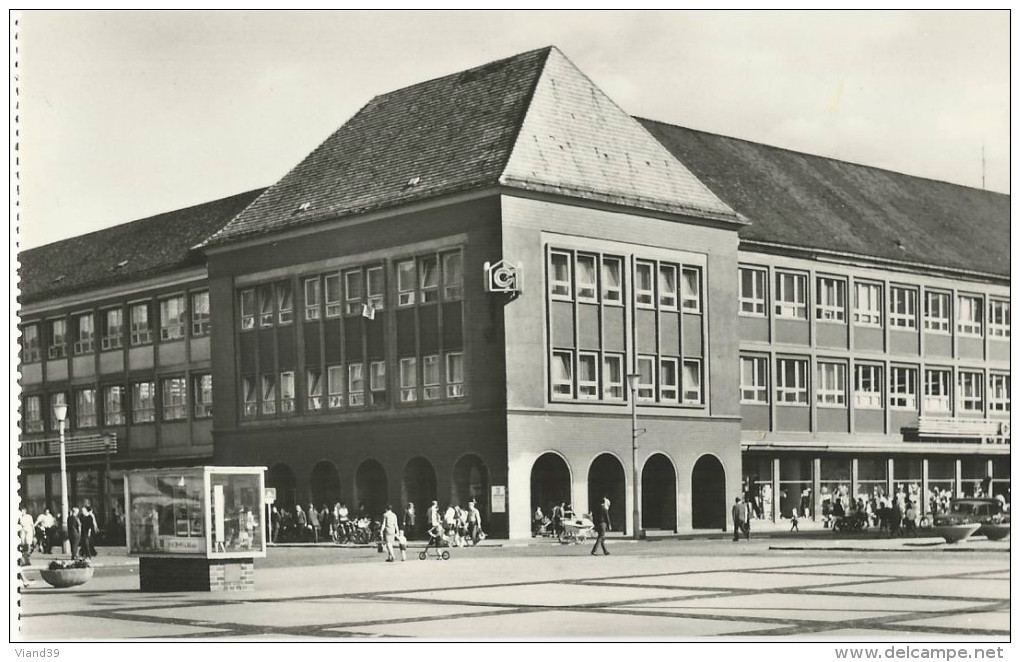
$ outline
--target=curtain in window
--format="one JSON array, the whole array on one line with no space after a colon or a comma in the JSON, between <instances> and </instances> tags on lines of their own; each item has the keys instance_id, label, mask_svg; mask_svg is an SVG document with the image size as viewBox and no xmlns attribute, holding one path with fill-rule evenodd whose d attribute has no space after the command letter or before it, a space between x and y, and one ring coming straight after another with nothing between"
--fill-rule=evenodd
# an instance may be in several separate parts
<instances>
[{"instance_id":1,"label":"curtain in window","mask_svg":"<svg viewBox=\"0 0 1020 662\"><path fill-rule=\"evenodd\" d=\"M593 295L595 291L596 280L595 259L587 257L579 257L577 261L578 277L578 288L587 288Z\"/></svg>"},{"instance_id":2,"label":"curtain in window","mask_svg":"<svg viewBox=\"0 0 1020 662\"><path fill-rule=\"evenodd\" d=\"M553 382L569 382L572 380L571 369L571 358L570 354L564 353L556 353L553 357Z\"/></svg>"},{"instance_id":3,"label":"curtain in window","mask_svg":"<svg viewBox=\"0 0 1020 662\"><path fill-rule=\"evenodd\" d=\"M420 280L422 289L432 289L438 287L438 273L437 262L435 258L428 258L420 260Z\"/></svg>"}]
</instances>

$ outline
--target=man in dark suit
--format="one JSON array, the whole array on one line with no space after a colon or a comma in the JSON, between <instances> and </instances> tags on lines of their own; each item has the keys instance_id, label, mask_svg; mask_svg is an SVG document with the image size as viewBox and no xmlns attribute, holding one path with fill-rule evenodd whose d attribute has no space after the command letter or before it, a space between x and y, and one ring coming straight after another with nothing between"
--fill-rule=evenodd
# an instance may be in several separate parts
<instances>
[{"instance_id":1,"label":"man in dark suit","mask_svg":"<svg viewBox=\"0 0 1020 662\"><path fill-rule=\"evenodd\" d=\"M597 549L601 546L604 555L609 555L604 542L606 533L611 527L609 511L609 500L604 497L601 503L597 508L593 509L594 524L597 535L596 541L590 555L597 556Z\"/></svg>"},{"instance_id":2,"label":"man in dark suit","mask_svg":"<svg viewBox=\"0 0 1020 662\"><path fill-rule=\"evenodd\" d=\"M68 518L67 527L67 532L72 559L78 558L78 553L81 537L81 525L79 517L79 508L73 507Z\"/></svg>"},{"instance_id":3,"label":"man in dark suit","mask_svg":"<svg viewBox=\"0 0 1020 662\"><path fill-rule=\"evenodd\" d=\"M90 507L86 505L82 507L81 511L78 517L80 522L81 530L80 551L82 557L88 559L92 558L94 550L92 537L95 532L95 521L92 515Z\"/></svg>"}]
</instances>

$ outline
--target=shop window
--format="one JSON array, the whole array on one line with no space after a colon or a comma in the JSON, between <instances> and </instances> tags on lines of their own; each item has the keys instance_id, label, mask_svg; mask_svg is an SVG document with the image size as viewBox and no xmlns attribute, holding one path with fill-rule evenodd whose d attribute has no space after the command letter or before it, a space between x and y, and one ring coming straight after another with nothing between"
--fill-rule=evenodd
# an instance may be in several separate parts
<instances>
[{"instance_id":1,"label":"shop window","mask_svg":"<svg viewBox=\"0 0 1020 662\"><path fill-rule=\"evenodd\" d=\"M559 299L570 300L572 296L572 285L570 269L570 258L569 254L554 251L550 253L549 273L550 285L550 295L555 299Z\"/></svg>"},{"instance_id":2,"label":"shop window","mask_svg":"<svg viewBox=\"0 0 1020 662\"><path fill-rule=\"evenodd\" d=\"M603 398L607 400L624 400L623 356L616 354L605 354L603 358Z\"/></svg>"},{"instance_id":3,"label":"shop window","mask_svg":"<svg viewBox=\"0 0 1020 662\"><path fill-rule=\"evenodd\" d=\"M674 358L661 358L659 362L659 373L658 377L659 391L659 401L666 403L679 403L679 387L678 360Z\"/></svg>"},{"instance_id":4,"label":"shop window","mask_svg":"<svg viewBox=\"0 0 1020 662\"><path fill-rule=\"evenodd\" d=\"M277 319L279 324L290 324L293 320L293 293L291 281L282 281L275 284L277 312Z\"/></svg>"},{"instance_id":5,"label":"shop window","mask_svg":"<svg viewBox=\"0 0 1020 662\"><path fill-rule=\"evenodd\" d=\"M96 428L97 423L96 388L83 388L75 391L75 413L76 429Z\"/></svg>"},{"instance_id":6,"label":"shop window","mask_svg":"<svg viewBox=\"0 0 1020 662\"><path fill-rule=\"evenodd\" d=\"M264 284L256 289L259 309L259 325L262 327L269 327L273 325L274 321L274 296L272 286L268 284Z\"/></svg>"},{"instance_id":7,"label":"shop window","mask_svg":"<svg viewBox=\"0 0 1020 662\"><path fill-rule=\"evenodd\" d=\"M117 385L111 385L103 387L103 400L104 424L108 426L115 426L124 425L126 421L124 408L125 390L123 386Z\"/></svg>"},{"instance_id":8,"label":"shop window","mask_svg":"<svg viewBox=\"0 0 1020 662\"><path fill-rule=\"evenodd\" d=\"M638 307L650 308L654 307L654 289L653 274L654 264L639 261L635 263L635 305Z\"/></svg>"},{"instance_id":9,"label":"shop window","mask_svg":"<svg viewBox=\"0 0 1020 662\"><path fill-rule=\"evenodd\" d=\"M950 295L946 293L930 291L925 291L925 320L924 325L926 330L935 333L941 333L948 334L950 331Z\"/></svg>"},{"instance_id":10,"label":"shop window","mask_svg":"<svg viewBox=\"0 0 1020 662\"><path fill-rule=\"evenodd\" d=\"M417 399L417 359L413 357L399 359L400 402L415 402Z\"/></svg>"},{"instance_id":11,"label":"shop window","mask_svg":"<svg viewBox=\"0 0 1020 662\"><path fill-rule=\"evenodd\" d=\"M948 414L951 410L951 393L952 375L951 370L927 369L925 373L925 388L923 406L925 412L942 413Z\"/></svg>"},{"instance_id":12,"label":"shop window","mask_svg":"<svg viewBox=\"0 0 1020 662\"><path fill-rule=\"evenodd\" d=\"M256 416L258 411L258 393L256 384L256 380L254 376L242 376L243 417L252 418Z\"/></svg>"},{"instance_id":13,"label":"shop window","mask_svg":"<svg viewBox=\"0 0 1020 662\"><path fill-rule=\"evenodd\" d=\"M439 355L427 355L422 358L423 378L423 399L426 401L439 400L441 393L440 387L441 377L441 368Z\"/></svg>"},{"instance_id":14,"label":"shop window","mask_svg":"<svg viewBox=\"0 0 1020 662\"><path fill-rule=\"evenodd\" d=\"M890 408L895 409L916 409L916 369L905 367L890 367Z\"/></svg>"},{"instance_id":15,"label":"shop window","mask_svg":"<svg viewBox=\"0 0 1020 662\"><path fill-rule=\"evenodd\" d=\"M343 407L344 403L344 399L346 378L343 366L337 365L327 367L327 380L328 396L327 405L329 409L339 409Z\"/></svg>"},{"instance_id":16,"label":"shop window","mask_svg":"<svg viewBox=\"0 0 1020 662\"><path fill-rule=\"evenodd\" d=\"M89 353L94 351L94 319L92 313L86 313L74 316L74 322L77 334L77 338L74 344L74 354L79 355Z\"/></svg>"},{"instance_id":17,"label":"shop window","mask_svg":"<svg viewBox=\"0 0 1020 662\"><path fill-rule=\"evenodd\" d=\"M766 357L748 356L740 357L740 384L741 402L748 404L768 404L768 361Z\"/></svg>"},{"instance_id":18,"label":"shop window","mask_svg":"<svg viewBox=\"0 0 1020 662\"><path fill-rule=\"evenodd\" d=\"M208 335L210 328L209 291L191 293L191 332L193 337L198 337Z\"/></svg>"},{"instance_id":19,"label":"shop window","mask_svg":"<svg viewBox=\"0 0 1020 662\"><path fill-rule=\"evenodd\" d=\"M160 300L160 339L164 341L178 340L184 338L185 332L185 297L181 295Z\"/></svg>"},{"instance_id":20,"label":"shop window","mask_svg":"<svg viewBox=\"0 0 1020 662\"><path fill-rule=\"evenodd\" d=\"M882 393L882 366L870 364L856 364L855 369L855 407L859 409L882 409L883 398Z\"/></svg>"},{"instance_id":21,"label":"shop window","mask_svg":"<svg viewBox=\"0 0 1020 662\"><path fill-rule=\"evenodd\" d=\"M446 397L452 399L464 397L464 361L462 352L451 352L446 354Z\"/></svg>"},{"instance_id":22,"label":"shop window","mask_svg":"<svg viewBox=\"0 0 1020 662\"><path fill-rule=\"evenodd\" d=\"M655 400L655 362L653 357L645 356L639 356L637 359L637 371L638 375L636 396L638 401L643 401L650 402Z\"/></svg>"},{"instance_id":23,"label":"shop window","mask_svg":"<svg viewBox=\"0 0 1020 662\"><path fill-rule=\"evenodd\" d=\"M622 263L620 258L614 257L602 257L602 283L603 303L617 305L622 304Z\"/></svg>"},{"instance_id":24,"label":"shop window","mask_svg":"<svg viewBox=\"0 0 1020 662\"><path fill-rule=\"evenodd\" d=\"M1010 375L993 373L989 375L989 390L988 394L989 404L989 410L995 412L1006 413L1010 413Z\"/></svg>"},{"instance_id":25,"label":"shop window","mask_svg":"<svg viewBox=\"0 0 1020 662\"><path fill-rule=\"evenodd\" d=\"M702 380L702 362L697 359L685 359L683 362L683 404L701 404L704 402Z\"/></svg>"},{"instance_id":26,"label":"shop window","mask_svg":"<svg viewBox=\"0 0 1020 662\"><path fill-rule=\"evenodd\" d=\"M194 417L197 419L208 418L212 416L212 378L211 374L204 374L193 377Z\"/></svg>"},{"instance_id":27,"label":"shop window","mask_svg":"<svg viewBox=\"0 0 1020 662\"><path fill-rule=\"evenodd\" d=\"M39 330L38 324L30 324L22 327L22 362L27 363L38 362L41 357L40 349Z\"/></svg>"},{"instance_id":28,"label":"shop window","mask_svg":"<svg viewBox=\"0 0 1020 662\"><path fill-rule=\"evenodd\" d=\"M67 354L67 323L66 319L61 318L50 320L48 324L49 332L48 358L52 360L55 359L65 358Z\"/></svg>"},{"instance_id":29,"label":"shop window","mask_svg":"<svg viewBox=\"0 0 1020 662\"><path fill-rule=\"evenodd\" d=\"M855 282L855 302L854 321L856 325L865 326L880 327L882 322L882 313L881 298L882 286L878 284L859 282Z\"/></svg>"},{"instance_id":30,"label":"shop window","mask_svg":"<svg viewBox=\"0 0 1020 662\"><path fill-rule=\"evenodd\" d=\"M842 279L826 277L818 277L816 285L816 320L844 323L846 318L845 311L846 282Z\"/></svg>"},{"instance_id":31,"label":"shop window","mask_svg":"<svg viewBox=\"0 0 1020 662\"><path fill-rule=\"evenodd\" d=\"M398 306L405 306L414 304L416 301L415 297L417 287L415 277L416 272L414 260L399 262L396 267L397 271Z\"/></svg>"},{"instance_id":32,"label":"shop window","mask_svg":"<svg viewBox=\"0 0 1020 662\"><path fill-rule=\"evenodd\" d=\"M979 372L960 371L958 374L958 391L960 399L960 405L961 411L968 412L975 412L979 413L983 411L983 375Z\"/></svg>"},{"instance_id":33,"label":"shop window","mask_svg":"<svg viewBox=\"0 0 1020 662\"><path fill-rule=\"evenodd\" d=\"M385 361L375 361L370 363L370 378L369 382L371 399L371 405L384 405L388 403L385 365Z\"/></svg>"},{"instance_id":34,"label":"shop window","mask_svg":"<svg viewBox=\"0 0 1020 662\"><path fill-rule=\"evenodd\" d=\"M321 282L319 277L305 279L303 282L305 314L304 317L306 321L312 321L320 319L321 313Z\"/></svg>"},{"instance_id":35,"label":"shop window","mask_svg":"<svg viewBox=\"0 0 1020 662\"><path fill-rule=\"evenodd\" d=\"M580 302L593 303L598 303L598 291L596 269L596 257L592 255L585 255L577 254L576 259L577 293L577 299Z\"/></svg>"},{"instance_id":36,"label":"shop window","mask_svg":"<svg viewBox=\"0 0 1020 662\"><path fill-rule=\"evenodd\" d=\"M360 363L348 365L348 390L349 406L354 407L364 406L365 400L364 365Z\"/></svg>"},{"instance_id":37,"label":"shop window","mask_svg":"<svg viewBox=\"0 0 1020 662\"><path fill-rule=\"evenodd\" d=\"M890 308L889 323L891 328L912 329L917 329L916 314L916 307L917 293L914 289L899 287L890 287Z\"/></svg>"},{"instance_id":38,"label":"shop window","mask_svg":"<svg viewBox=\"0 0 1020 662\"><path fill-rule=\"evenodd\" d=\"M25 396L23 400L23 428L26 433L40 433L44 431L44 423L42 415L42 396L34 395L32 396Z\"/></svg>"},{"instance_id":39,"label":"shop window","mask_svg":"<svg viewBox=\"0 0 1020 662\"><path fill-rule=\"evenodd\" d=\"M341 297L340 274L331 274L325 276L323 280L325 293L325 316L328 318L338 317L341 313Z\"/></svg>"},{"instance_id":40,"label":"shop window","mask_svg":"<svg viewBox=\"0 0 1020 662\"><path fill-rule=\"evenodd\" d=\"M119 308L114 308L103 311L103 324L101 346L103 350L109 350L121 348L123 344L123 311Z\"/></svg>"},{"instance_id":41,"label":"shop window","mask_svg":"<svg viewBox=\"0 0 1020 662\"><path fill-rule=\"evenodd\" d=\"M137 382L132 384L132 422L136 424L155 422L156 414L156 406L155 383L151 381Z\"/></svg>"},{"instance_id":42,"label":"shop window","mask_svg":"<svg viewBox=\"0 0 1020 662\"><path fill-rule=\"evenodd\" d=\"M1010 338L1010 302L999 300L989 300L988 328L990 337L995 338Z\"/></svg>"},{"instance_id":43,"label":"shop window","mask_svg":"<svg viewBox=\"0 0 1020 662\"><path fill-rule=\"evenodd\" d=\"M54 408L58 405L68 405L67 394L64 392L55 392L50 394L49 398L50 410L50 429L55 432L59 430L59 423L54 414ZM69 426L71 420L69 411L65 420L65 426Z\"/></svg>"},{"instance_id":44,"label":"shop window","mask_svg":"<svg viewBox=\"0 0 1020 662\"><path fill-rule=\"evenodd\" d=\"M767 308L767 298L766 294L767 278L767 270L745 267L740 267L739 271L740 279L740 315L765 317Z\"/></svg>"},{"instance_id":45,"label":"shop window","mask_svg":"<svg viewBox=\"0 0 1020 662\"><path fill-rule=\"evenodd\" d=\"M807 319L806 308L806 296L807 280L805 275L776 271L775 313L778 318L801 319Z\"/></svg>"},{"instance_id":46,"label":"shop window","mask_svg":"<svg viewBox=\"0 0 1020 662\"><path fill-rule=\"evenodd\" d=\"M439 280L438 261L436 256L426 256L419 258L419 290L421 303L425 304L438 302L439 297Z\"/></svg>"},{"instance_id":47,"label":"shop window","mask_svg":"<svg viewBox=\"0 0 1020 662\"><path fill-rule=\"evenodd\" d=\"M658 301L660 309L667 310L677 310L677 267L674 265L660 264L658 268L659 279L658 284Z\"/></svg>"},{"instance_id":48,"label":"shop window","mask_svg":"<svg viewBox=\"0 0 1020 662\"><path fill-rule=\"evenodd\" d=\"M957 330L961 336L982 337L982 298L975 296L970 296L960 295L957 299Z\"/></svg>"},{"instance_id":49,"label":"shop window","mask_svg":"<svg viewBox=\"0 0 1020 662\"><path fill-rule=\"evenodd\" d=\"M280 409L281 413L293 413L295 410L295 373L292 371L284 371L280 373Z\"/></svg>"},{"instance_id":50,"label":"shop window","mask_svg":"<svg viewBox=\"0 0 1020 662\"><path fill-rule=\"evenodd\" d=\"M846 365L842 363L818 362L816 366L817 371L816 400L818 405L833 407L846 407L846 383L845 379Z\"/></svg>"},{"instance_id":51,"label":"shop window","mask_svg":"<svg viewBox=\"0 0 1020 662\"><path fill-rule=\"evenodd\" d=\"M255 289L241 290L239 302L241 323L241 330L247 330L255 328Z\"/></svg>"},{"instance_id":52,"label":"shop window","mask_svg":"<svg viewBox=\"0 0 1020 662\"><path fill-rule=\"evenodd\" d=\"M807 360L782 358L777 360L776 389L776 399L779 404L793 404L808 405L807 382L807 374L808 364Z\"/></svg>"},{"instance_id":53,"label":"shop window","mask_svg":"<svg viewBox=\"0 0 1020 662\"><path fill-rule=\"evenodd\" d=\"M362 301L363 295L363 275L361 269L344 272L345 299L345 313L348 315L356 315L361 314L363 305Z\"/></svg>"},{"instance_id":54,"label":"shop window","mask_svg":"<svg viewBox=\"0 0 1020 662\"><path fill-rule=\"evenodd\" d=\"M598 354L591 352L578 352L577 381L578 379L577 387L578 399L591 400L598 399Z\"/></svg>"},{"instance_id":55,"label":"shop window","mask_svg":"<svg viewBox=\"0 0 1020 662\"><path fill-rule=\"evenodd\" d=\"M274 375L268 374L262 374L260 378L261 389L260 393L261 407L261 413L264 415L274 415L277 413L276 380Z\"/></svg>"},{"instance_id":56,"label":"shop window","mask_svg":"<svg viewBox=\"0 0 1020 662\"><path fill-rule=\"evenodd\" d=\"M161 383L162 397L162 420L167 421L183 420L186 419L187 400L186 385L186 380L182 377L164 378Z\"/></svg>"},{"instance_id":57,"label":"shop window","mask_svg":"<svg viewBox=\"0 0 1020 662\"><path fill-rule=\"evenodd\" d=\"M551 370L552 392L554 398L559 399L573 398L573 352L562 350L554 350L552 354Z\"/></svg>"},{"instance_id":58,"label":"shop window","mask_svg":"<svg viewBox=\"0 0 1020 662\"><path fill-rule=\"evenodd\" d=\"M701 313L701 269L694 267L684 267L682 271L681 287L682 307L685 312L692 313Z\"/></svg>"},{"instance_id":59,"label":"shop window","mask_svg":"<svg viewBox=\"0 0 1020 662\"><path fill-rule=\"evenodd\" d=\"M306 370L306 378L305 382L306 388L306 411L314 412L322 410L322 371L317 368L310 368Z\"/></svg>"},{"instance_id":60,"label":"shop window","mask_svg":"<svg viewBox=\"0 0 1020 662\"><path fill-rule=\"evenodd\" d=\"M446 253L442 255L443 275L444 301L452 301L461 299L463 295L463 260L460 250L452 252Z\"/></svg>"}]
</instances>

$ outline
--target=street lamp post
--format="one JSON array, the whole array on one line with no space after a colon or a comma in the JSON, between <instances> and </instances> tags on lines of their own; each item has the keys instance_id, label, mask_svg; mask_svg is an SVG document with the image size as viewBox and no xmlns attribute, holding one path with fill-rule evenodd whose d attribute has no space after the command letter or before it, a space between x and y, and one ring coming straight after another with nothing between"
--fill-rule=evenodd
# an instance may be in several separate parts
<instances>
[{"instance_id":1,"label":"street lamp post","mask_svg":"<svg viewBox=\"0 0 1020 662\"><path fill-rule=\"evenodd\" d=\"M641 507L639 495L638 480L637 447L637 439L641 431L637 427L637 414L636 409L637 391L640 375L636 373L627 374L627 382L630 390L631 410L631 440L632 462L632 534L635 539L641 538Z\"/></svg>"},{"instance_id":2,"label":"street lamp post","mask_svg":"<svg viewBox=\"0 0 1020 662\"><path fill-rule=\"evenodd\" d=\"M62 540L62 550L64 554L70 554L70 542L68 536L69 503L65 443L65 429L67 409L66 403L53 404L53 411L59 426L59 438L61 481L61 516Z\"/></svg>"}]
</instances>

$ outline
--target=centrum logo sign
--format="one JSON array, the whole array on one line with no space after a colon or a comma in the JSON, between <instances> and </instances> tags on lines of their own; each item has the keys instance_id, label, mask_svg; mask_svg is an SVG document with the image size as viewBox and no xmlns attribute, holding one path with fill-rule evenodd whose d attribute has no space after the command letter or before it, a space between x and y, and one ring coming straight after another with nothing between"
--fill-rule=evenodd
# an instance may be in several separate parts
<instances>
[{"instance_id":1,"label":"centrum logo sign","mask_svg":"<svg viewBox=\"0 0 1020 662\"><path fill-rule=\"evenodd\" d=\"M519 272L521 266L517 266L505 260L501 260L493 264L489 262L485 262L484 269L486 281L485 285L488 292L509 293L520 293Z\"/></svg>"}]
</instances>

